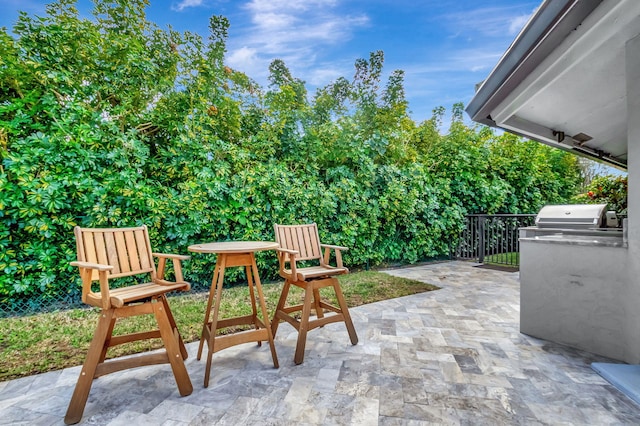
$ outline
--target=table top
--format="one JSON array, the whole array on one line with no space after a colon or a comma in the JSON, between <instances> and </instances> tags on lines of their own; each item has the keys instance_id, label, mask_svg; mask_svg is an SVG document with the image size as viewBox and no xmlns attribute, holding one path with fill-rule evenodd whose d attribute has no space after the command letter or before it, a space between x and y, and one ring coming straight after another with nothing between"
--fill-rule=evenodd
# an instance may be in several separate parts
<instances>
[{"instance_id":1,"label":"table top","mask_svg":"<svg viewBox=\"0 0 640 426\"><path fill-rule=\"evenodd\" d=\"M189 245L188 250L192 252L205 253L248 253L274 249L279 247L279 244L275 242L263 241L230 241L226 242L217 242Z\"/></svg>"}]
</instances>

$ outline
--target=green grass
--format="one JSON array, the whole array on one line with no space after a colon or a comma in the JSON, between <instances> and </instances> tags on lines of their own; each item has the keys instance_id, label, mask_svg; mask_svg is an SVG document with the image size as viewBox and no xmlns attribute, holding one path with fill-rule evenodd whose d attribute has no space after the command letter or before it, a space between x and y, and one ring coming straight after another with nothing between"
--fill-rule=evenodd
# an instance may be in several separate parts
<instances>
[{"instance_id":1,"label":"green grass","mask_svg":"<svg viewBox=\"0 0 640 426\"><path fill-rule=\"evenodd\" d=\"M82 364L97 322L99 310L91 308L70 310L24 317L4 318L0 320L0 381L22 377ZM339 278L348 306L352 307L373 302L437 289L438 287L417 281L391 276L380 272L367 271L348 274ZM186 343L199 339L208 296L204 293L190 294L170 297L169 301L180 332ZM226 317L251 314L248 286L238 286L223 290L221 312ZM144 316L118 320L114 334L155 327L153 316ZM155 340L125 344L109 350L108 357L121 356L161 347L161 341ZM283 282L262 284L269 314L273 315ZM296 287L290 291L289 303L296 303L296 298L301 301L304 293ZM328 288L320 292L331 301L333 292Z\"/></svg>"},{"instance_id":2,"label":"green grass","mask_svg":"<svg viewBox=\"0 0 640 426\"><path fill-rule=\"evenodd\" d=\"M506 253L496 254L487 256L486 255L484 259L484 263L502 265L512 265L516 268L519 263L519 252L508 252Z\"/></svg>"}]
</instances>

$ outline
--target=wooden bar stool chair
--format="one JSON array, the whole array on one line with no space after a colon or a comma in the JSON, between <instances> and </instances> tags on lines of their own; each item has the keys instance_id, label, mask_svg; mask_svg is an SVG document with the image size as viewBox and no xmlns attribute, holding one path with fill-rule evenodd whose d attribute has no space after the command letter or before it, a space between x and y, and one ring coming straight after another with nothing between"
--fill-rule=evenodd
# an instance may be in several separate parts
<instances>
[{"instance_id":1,"label":"wooden bar stool chair","mask_svg":"<svg viewBox=\"0 0 640 426\"><path fill-rule=\"evenodd\" d=\"M341 251L348 249L344 247L320 243L317 225L313 223L304 225L274 225L276 240L280 246L277 252L280 267L279 274L286 280L271 325L274 338L280 321L284 320L297 329L299 334L294 359L295 365L303 362L307 335L308 331L332 322L344 322L352 344L356 346L358 339L339 282L335 276L348 273L348 269L343 266ZM304 289L304 300L302 305L285 306L291 285ZM334 306L321 300L319 289L331 286L335 292L339 307ZM335 250L336 266L329 265L331 249ZM298 267L298 261L306 261L314 264L312 266ZM299 320L291 315L298 312L302 312ZM310 318L312 308L316 314L315 320ZM329 316L324 316L325 310L332 312ZM321 250L324 249L324 257Z\"/></svg>"},{"instance_id":2,"label":"wooden bar stool chair","mask_svg":"<svg viewBox=\"0 0 640 426\"><path fill-rule=\"evenodd\" d=\"M74 227L78 260L70 264L78 267L82 280L82 299L84 303L103 309L64 420L66 424L75 424L81 420L88 396L94 379L107 374L144 365L170 363L180 394L186 396L192 394L192 385L184 363L187 353L167 301L166 293L173 291L189 291L190 284L184 281L180 261L185 260L190 256L152 253L146 226L127 228L105 229ZM105 360L108 348L125 343L161 337L166 350L122 359ZM154 315L158 326L156 330L113 336L113 330L117 319L147 314ZM150 276L151 281L119 288L111 288L111 279L134 275ZM164 280L165 267L167 258L173 261L176 282ZM95 293L91 287L96 280L100 288ZM157 271L152 257L159 258Z\"/></svg>"}]
</instances>

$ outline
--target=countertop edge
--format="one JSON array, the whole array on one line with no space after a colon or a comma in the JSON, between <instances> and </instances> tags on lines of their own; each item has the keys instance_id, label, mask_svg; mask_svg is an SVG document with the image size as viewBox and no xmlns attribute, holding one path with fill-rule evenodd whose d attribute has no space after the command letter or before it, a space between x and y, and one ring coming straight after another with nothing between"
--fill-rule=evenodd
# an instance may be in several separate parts
<instances>
[{"instance_id":1,"label":"countertop edge","mask_svg":"<svg viewBox=\"0 0 640 426\"><path fill-rule=\"evenodd\" d=\"M623 248L627 248L628 246L620 237L620 241L614 241L598 240L597 237L588 240L571 238L571 236L566 236L563 238L550 238L547 236L540 236L538 237L523 237L518 240L521 242L531 242L541 244L548 244L571 245L594 247L604 247Z\"/></svg>"}]
</instances>

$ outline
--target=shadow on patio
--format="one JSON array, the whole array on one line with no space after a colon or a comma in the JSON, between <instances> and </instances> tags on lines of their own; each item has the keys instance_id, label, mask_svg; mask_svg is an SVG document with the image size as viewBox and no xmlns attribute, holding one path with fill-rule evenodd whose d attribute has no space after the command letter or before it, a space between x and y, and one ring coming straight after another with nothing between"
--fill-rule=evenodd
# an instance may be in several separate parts
<instances>
[{"instance_id":1,"label":"shadow on patio","mask_svg":"<svg viewBox=\"0 0 640 426\"><path fill-rule=\"evenodd\" d=\"M350 309L361 343L351 347L343 322L309 332L305 362L297 367L292 362L297 337L292 327L282 323L275 341L281 368L273 369L268 345L247 344L226 349L214 355L209 388L203 388L204 362L195 360L198 342L188 345L190 356L186 363L195 389L190 396L180 398L169 365L146 367L103 377L94 382L81 423L118 425L143 424L199 425L218 424L407 424L640 424L640 408L589 368L592 361L609 363L608 359L530 337L519 333L519 290L518 273L481 269L467 262L447 262L390 270L385 272L439 285L441 290L365 305ZM0 383L0 423L42 425L61 424L81 367L68 369Z\"/></svg>"}]
</instances>

